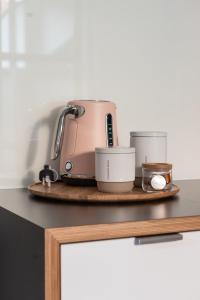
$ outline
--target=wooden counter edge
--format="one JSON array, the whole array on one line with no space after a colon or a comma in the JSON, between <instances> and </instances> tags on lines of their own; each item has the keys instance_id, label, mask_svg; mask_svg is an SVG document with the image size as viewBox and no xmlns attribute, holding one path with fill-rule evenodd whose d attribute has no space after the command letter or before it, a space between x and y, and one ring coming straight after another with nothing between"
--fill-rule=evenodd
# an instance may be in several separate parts
<instances>
[{"instance_id":1,"label":"wooden counter edge","mask_svg":"<svg viewBox=\"0 0 200 300\"><path fill-rule=\"evenodd\" d=\"M45 300L61 300L61 289L60 282L61 278L60 257L60 247L62 244L79 242L100 240L141 236L180 232L195 231L200 230L200 216L191 216L187 217L182 217L165 219L161 219L145 221L140 221L117 223L105 224L89 225L69 227L59 228L53 228L45 229Z\"/></svg>"}]
</instances>

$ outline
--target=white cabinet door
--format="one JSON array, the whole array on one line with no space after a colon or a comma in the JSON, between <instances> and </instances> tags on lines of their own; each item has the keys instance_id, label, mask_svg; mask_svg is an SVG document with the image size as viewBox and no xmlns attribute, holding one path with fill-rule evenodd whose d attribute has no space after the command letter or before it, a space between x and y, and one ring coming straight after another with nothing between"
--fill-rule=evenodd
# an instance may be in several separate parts
<instances>
[{"instance_id":1,"label":"white cabinet door","mask_svg":"<svg viewBox=\"0 0 200 300\"><path fill-rule=\"evenodd\" d=\"M61 300L161 300L200 300L200 232L191 232L189 233L183 233L183 240L170 242L142 245L135 245L135 239L131 238L112 240L61 245Z\"/></svg>"}]
</instances>

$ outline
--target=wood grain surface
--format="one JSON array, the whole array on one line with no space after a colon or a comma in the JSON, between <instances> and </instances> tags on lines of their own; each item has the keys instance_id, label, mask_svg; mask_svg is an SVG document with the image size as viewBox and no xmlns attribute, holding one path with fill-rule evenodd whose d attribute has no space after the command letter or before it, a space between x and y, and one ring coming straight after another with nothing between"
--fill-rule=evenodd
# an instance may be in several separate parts
<instances>
[{"instance_id":1,"label":"wood grain surface","mask_svg":"<svg viewBox=\"0 0 200 300\"><path fill-rule=\"evenodd\" d=\"M61 290L60 282L61 278L60 277L60 245L56 238L50 232L46 230L45 233L45 300L61 300L60 297L60 288Z\"/></svg>"},{"instance_id":2,"label":"wood grain surface","mask_svg":"<svg viewBox=\"0 0 200 300\"><path fill-rule=\"evenodd\" d=\"M96 187L92 187L84 186L86 187L78 186L73 186L67 185L62 182L57 182L52 184L50 188L46 186L44 186L40 183L36 183L30 186L29 186L28 190L33 194L37 196L48 198L57 199L68 201L72 201L97 202L130 202L155 200L172 196L176 195L179 191L179 186L173 185L172 191L163 191L152 193L146 193L140 188L133 188L132 192L126 193L103 193L98 191Z\"/></svg>"}]
</instances>

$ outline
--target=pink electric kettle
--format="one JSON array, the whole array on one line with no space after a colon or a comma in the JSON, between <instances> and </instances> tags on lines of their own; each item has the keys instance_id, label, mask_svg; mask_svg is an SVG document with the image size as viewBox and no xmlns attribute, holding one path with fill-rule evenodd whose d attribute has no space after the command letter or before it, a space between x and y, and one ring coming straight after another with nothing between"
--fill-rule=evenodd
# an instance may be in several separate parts
<instances>
[{"instance_id":1,"label":"pink electric kettle","mask_svg":"<svg viewBox=\"0 0 200 300\"><path fill-rule=\"evenodd\" d=\"M112 102L108 101L84 100L75 100L70 102L61 110L57 120L54 133L54 142L52 146L52 159L56 159L60 154L60 174L63 181L70 184L85 185L90 185L95 183L95 147L110 147L118 145L116 117L116 105Z\"/></svg>"}]
</instances>

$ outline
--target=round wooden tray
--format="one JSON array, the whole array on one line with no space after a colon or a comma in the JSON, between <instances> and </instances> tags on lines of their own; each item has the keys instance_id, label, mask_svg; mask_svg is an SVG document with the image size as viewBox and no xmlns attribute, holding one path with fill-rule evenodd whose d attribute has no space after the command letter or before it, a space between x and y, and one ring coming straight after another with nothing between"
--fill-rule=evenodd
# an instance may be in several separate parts
<instances>
[{"instance_id":1,"label":"round wooden tray","mask_svg":"<svg viewBox=\"0 0 200 300\"><path fill-rule=\"evenodd\" d=\"M180 190L178 186L174 185L173 186L171 191L164 191L152 193L146 193L140 188L134 188L131 192L118 194L119 193L103 193L98 191L97 187L79 186L73 186L67 185L62 182L55 182L57 183L52 183L51 187L44 186L40 183L36 183L29 186L28 189L32 194L37 196L54 199L58 199L66 201L72 201L95 202L131 202L136 201L134 202L154 200L170 197L176 195Z\"/></svg>"}]
</instances>

